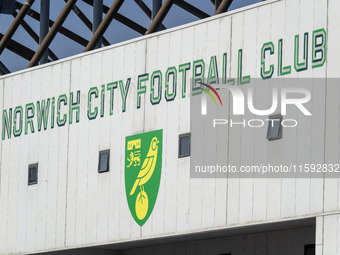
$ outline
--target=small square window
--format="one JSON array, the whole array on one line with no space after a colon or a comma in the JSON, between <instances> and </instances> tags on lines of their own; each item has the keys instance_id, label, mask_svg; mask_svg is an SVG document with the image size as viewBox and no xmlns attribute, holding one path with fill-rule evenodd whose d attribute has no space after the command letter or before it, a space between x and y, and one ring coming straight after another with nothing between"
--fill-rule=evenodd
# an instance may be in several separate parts
<instances>
[{"instance_id":1,"label":"small square window","mask_svg":"<svg viewBox=\"0 0 340 255\"><path fill-rule=\"evenodd\" d=\"M38 183L38 165L37 163L35 164L30 164L28 167L28 185L33 185Z\"/></svg>"},{"instance_id":2,"label":"small square window","mask_svg":"<svg viewBox=\"0 0 340 255\"><path fill-rule=\"evenodd\" d=\"M305 245L304 254L305 255L315 255L315 244L307 244L309 245Z\"/></svg>"},{"instance_id":3,"label":"small square window","mask_svg":"<svg viewBox=\"0 0 340 255\"><path fill-rule=\"evenodd\" d=\"M109 170L109 164L110 150L99 151L99 158L98 171L99 173L108 172Z\"/></svg>"},{"instance_id":4,"label":"small square window","mask_svg":"<svg viewBox=\"0 0 340 255\"><path fill-rule=\"evenodd\" d=\"M270 141L280 139L282 138L282 127L281 122L282 124L282 115L280 114L275 115L269 116L268 125L267 137L266 138Z\"/></svg>"},{"instance_id":5,"label":"small square window","mask_svg":"<svg viewBox=\"0 0 340 255\"><path fill-rule=\"evenodd\" d=\"M188 134L183 134L179 136L179 152L178 156L179 158L186 157L190 156L190 145L191 141L190 137L190 133L186 133Z\"/></svg>"}]
</instances>

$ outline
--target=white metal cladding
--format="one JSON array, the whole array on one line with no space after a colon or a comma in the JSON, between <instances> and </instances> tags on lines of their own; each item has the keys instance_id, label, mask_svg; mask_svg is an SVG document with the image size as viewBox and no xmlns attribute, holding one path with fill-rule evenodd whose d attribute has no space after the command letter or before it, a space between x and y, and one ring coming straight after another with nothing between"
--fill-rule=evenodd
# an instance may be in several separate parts
<instances>
[{"instance_id":1,"label":"white metal cladding","mask_svg":"<svg viewBox=\"0 0 340 255\"><path fill-rule=\"evenodd\" d=\"M338 28L340 5L339 0L283 0L263 3L238 11L136 40L51 64L0 78L0 111L33 102L81 90L80 122L26 135L3 140L0 144L1 158L0 193L0 254L28 253L110 243L136 239L187 233L248 224L314 216L318 216L317 227L317 254L338 254L340 235L340 183L338 179L189 179L189 158L178 159L178 134L190 132L190 97L181 98L181 87L176 88L178 92L174 101L166 102L164 95L164 82L162 99L158 105L152 105L149 98L150 86L142 97L141 107L137 110L137 75L161 70L164 75L167 68L189 62L192 66L193 60L204 59L207 73L210 57L215 55L221 69L223 52L230 57L228 68L231 77L237 77L238 50L243 48L243 72L252 77L260 77L261 61L261 48L264 43L272 41L276 47L279 39L284 39L284 63L292 65L292 72L288 77L340 77L339 58L340 32ZM313 84L311 88L313 95L319 95L312 99L313 122L303 120L297 129L285 131L284 139L274 142L268 142L263 133L255 132L249 137L244 138L241 129L230 130L229 143L234 149L229 152L230 161L254 164L261 162L279 163L287 160L313 162L339 162L340 114L340 86ZM130 214L126 200L124 182L124 145L126 136L163 128L163 166L160 188L156 204L152 215L142 228L136 224ZM327 33L327 59L324 66L297 73L294 69L294 35L308 33L310 46L312 31L324 28ZM90 121L86 114L89 88L123 79L124 84L130 76L131 82L126 105L126 112L122 113L122 99L118 87L114 95L114 112L111 117L106 106L106 115ZM110 172L102 174L97 173L98 151L110 148ZM39 185L27 186L27 164L39 162ZM269 105L269 94L259 95L263 106ZM277 54L269 59L272 64L277 65ZM309 153L305 154L301 144L310 148ZM105 106L109 105L109 97L105 96ZM183 77L178 74L178 85Z\"/></svg>"}]
</instances>

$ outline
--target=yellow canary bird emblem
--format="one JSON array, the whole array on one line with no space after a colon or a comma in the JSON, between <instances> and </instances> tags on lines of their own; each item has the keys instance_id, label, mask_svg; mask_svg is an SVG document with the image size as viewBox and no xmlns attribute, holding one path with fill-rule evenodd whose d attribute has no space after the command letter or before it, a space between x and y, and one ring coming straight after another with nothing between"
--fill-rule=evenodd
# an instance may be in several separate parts
<instances>
[{"instance_id":1,"label":"yellow canary bird emblem","mask_svg":"<svg viewBox=\"0 0 340 255\"><path fill-rule=\"evenodd\" d=\"M131 215L138 225L142 226L147 221L151 214L155 205L160 185L161 178L162 164L163 134L163 129L132 135L126 137L125 152L125 190L127 201L131 214Z\"/></svg>"},{"instance_id":2,"label":"yellow canary bird emblem","mask_svg":"<svg viewBox=\"0 0 340 255\"><path fill-rule=\"evenodd\" d=\"M159 141L155 136L151 141L149 150L140 170L136 180L131 190L130 195L132 195L135 193L137 186L141 186L148 182L151 177L153 174L156 165L158 152L158 145Z\"/></svg>"}]
</instances>

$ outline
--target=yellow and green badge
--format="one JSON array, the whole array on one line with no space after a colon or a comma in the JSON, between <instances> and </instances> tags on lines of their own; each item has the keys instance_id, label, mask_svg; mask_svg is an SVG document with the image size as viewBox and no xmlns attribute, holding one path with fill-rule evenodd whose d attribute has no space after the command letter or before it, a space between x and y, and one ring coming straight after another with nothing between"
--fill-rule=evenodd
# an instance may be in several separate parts
<instances>
[{"instance_id":1,"label":"yellow and green badge","mask_svg":"<svg viewBox=\"0 0 340 255\"><path fill-rule=\"evenodd\" d=\"M153 210L157 197L161 178L162 158L162 140L163 130L159 130L126 137L125 156L125 187L127 199L130 211L135 221L141 226L148 220Z\"/></svg>"}]
</instances>

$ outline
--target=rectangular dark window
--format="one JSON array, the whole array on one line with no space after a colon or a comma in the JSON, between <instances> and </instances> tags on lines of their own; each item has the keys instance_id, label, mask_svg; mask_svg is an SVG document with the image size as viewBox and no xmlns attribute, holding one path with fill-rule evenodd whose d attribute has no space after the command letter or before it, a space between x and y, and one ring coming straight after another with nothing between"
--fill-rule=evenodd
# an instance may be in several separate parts
<instances>
[{"instance_id":1,"label":"rectangular dark window","mask_svg":"<svg viewBox=\"0 0 340 255\"><path fill-rule=\"evenodd\" d=\"M315 255L315 244L307 244L309 245L305 245L304 254L305 255Z\"/></svg>"},{"instance_id":2,"label":"rectangular dark window","mask_svg":"<svg viewBox=\"0 0 340 255\"><path fill-rule=\"evenodd\" d=\"M179 151L178 156L179 158L186 157L190 156L190 150L191 138L190 133L186 133L188 134L183 134L179 136Z\"/></svg>"},{"instance_id":3,"label":"rectangular dark window","mask_svg":"<svg viewBox=\"0 0 340 255\"><path fill-rule=\"evenodd\" d=\"M28 185L33 185L38 183L38 163L34 164L30 164L28 167Z\"/></svg>"},{"instance_id":4,"label":"rectangular dark window","mask_svg":"<svg viewBox=\"0 0 340 255\"><path fill-rule=\"evenodd\" d=\"M281 126L282 119L282 115L280 114L275 115L269 116L268 126L267 135L267 139L270 141L280 139L282 138L282 124Z\"/></svg>"},{"instance_id":5,"label":"rectangular dark window","mask_svg":"<svg viewBox=\"0 0 340 255\"><path fill-rule=\"evenodd\" d=\"M110 171L109 170L109 164L110 150L103 150L105 151L101 151L100 150L99 155L98 172L101 173Z\"/></svg>"}]
</instances>

